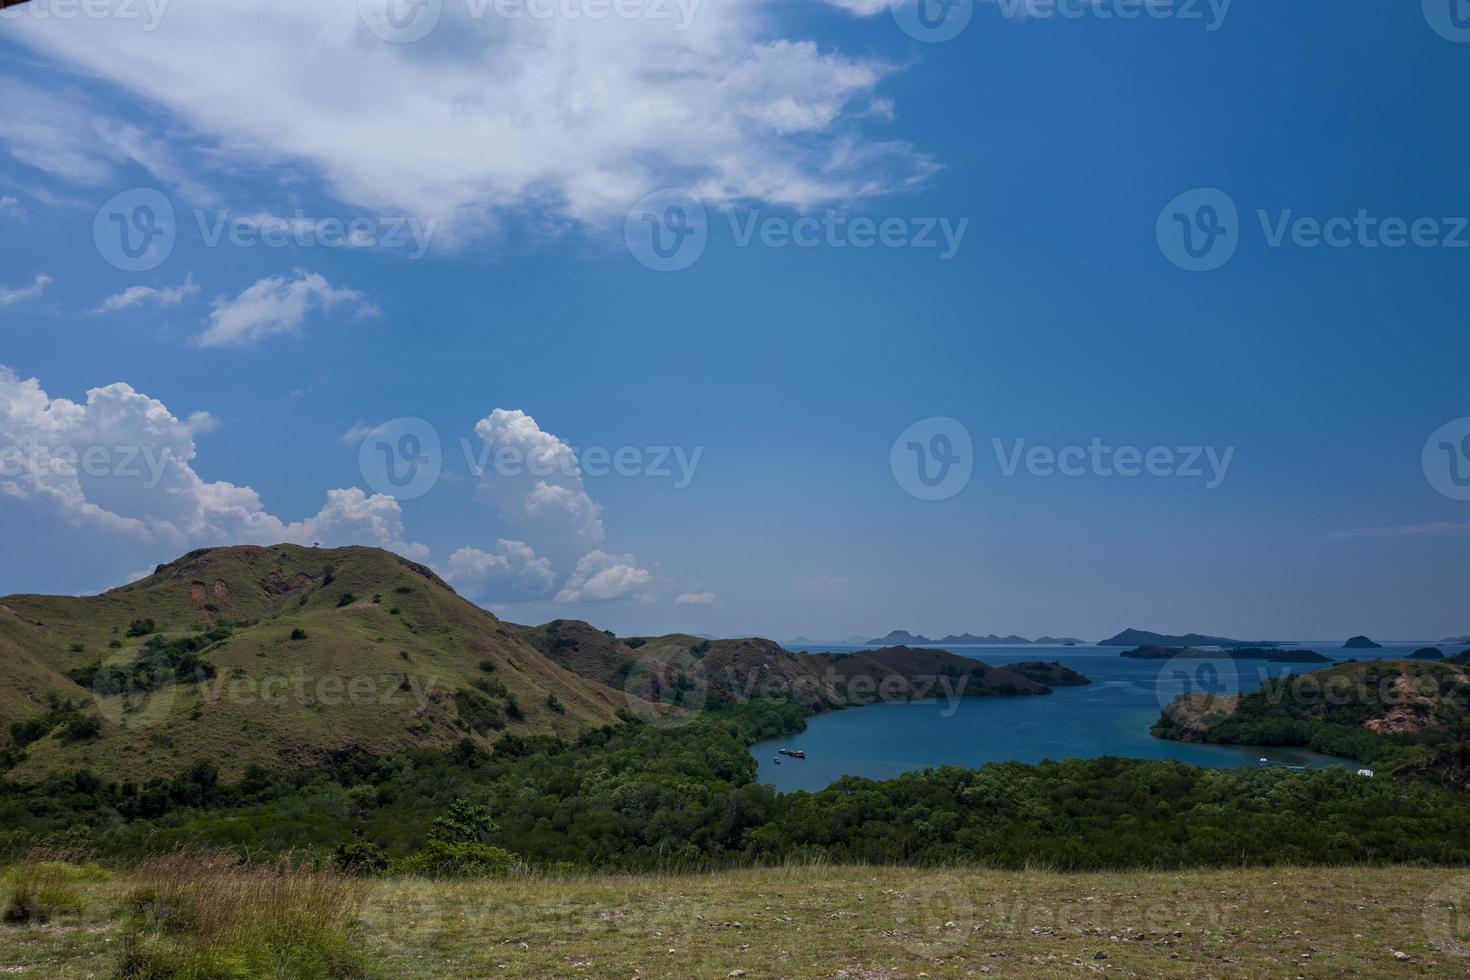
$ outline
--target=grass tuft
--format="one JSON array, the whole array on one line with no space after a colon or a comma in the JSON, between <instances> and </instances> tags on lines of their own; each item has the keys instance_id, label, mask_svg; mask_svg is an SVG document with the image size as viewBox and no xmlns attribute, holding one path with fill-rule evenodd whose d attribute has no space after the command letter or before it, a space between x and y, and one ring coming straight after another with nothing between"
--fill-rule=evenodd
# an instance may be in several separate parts
<instances>
[{"instance_id":1,"label":"grass tuft","mask_svg":"<svg viewBox=\"0 0 1470 980\"><path fill-rule=\"evenodd\" d=\"M10 890L1 917L4 923L14 925L41 925L49 923L61 916L80 912L82 903L78 887L80 883L107 877L108 873L94 866L85 866L75 863L73 854L43 844L34 849L4 876Z\"/></svg>"},{"instance_id":2,"label":"grass tuft","mask_svg":"<svg viewBox=\"0 0 1470 980\"><path fill-rule=\"evenodd\" d=\"M201 980L209 978L269 976L324 980L368 976L364 960L353 946L350 931L363 901L362 885L342 874L299 867L285 861L254 868L241 865L235 857L222 854L182 851L141 864L132 877L118 976L132 980Z\"/></svg>"}]
</instances>

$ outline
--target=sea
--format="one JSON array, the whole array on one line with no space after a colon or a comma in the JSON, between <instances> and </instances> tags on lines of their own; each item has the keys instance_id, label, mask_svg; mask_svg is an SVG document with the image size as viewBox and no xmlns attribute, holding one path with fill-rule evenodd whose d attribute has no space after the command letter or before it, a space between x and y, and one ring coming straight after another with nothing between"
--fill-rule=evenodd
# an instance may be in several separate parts
<instances>
[{"instance_id":1,"label":"sea","mask_svg":"<svg viewBox=\"0 0 1470 980\"><path fill-rule=\"evenodd\" d=\"M1111 756L1139 759L1173 759L1201 767L1220 768L1262 764L1315 767L1356 764L1300 749L1210 745L1162 740L1148 734L1164 706L1185 690L1241 694L1258 689L1267 679L1324 668L1331 664L1280 664L1212 658L1200 661L1126 659L1120 647L1015 645L942 648L996 666L1034 660L1057 661L1093 680L1089 687L1058 687L1050 696L938 698L926 703L882 703L809 717L806 732L756 744L751 750L759 764L759 780L781 791L818 791L844 775L886 780L908 771L943 765L977 767L991 762L1083 759ZM1385 642L1381 650L1345 650L1341 641L1282 645L1287 650L1313 650L1338 662L1353 659L1401 659L1433 642ZM873 647L814 645L789 647L794 651L850 653ZM778 755L782 748L806 752L804 761ZM1460 649L1441 646L1447 657Z\"/></svg>"}]
</instances>

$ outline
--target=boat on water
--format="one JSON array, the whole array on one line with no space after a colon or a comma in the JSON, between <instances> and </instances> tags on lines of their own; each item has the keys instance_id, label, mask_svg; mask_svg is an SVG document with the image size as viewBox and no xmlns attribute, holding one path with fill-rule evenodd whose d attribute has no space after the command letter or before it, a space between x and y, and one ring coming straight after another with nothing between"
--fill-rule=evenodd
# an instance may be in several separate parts
<instances>
[{"instance_id":1,"label":"boat on water","mask_svg":"<svg viewBox=\"0 0 1470 980\"><path fill-rule=\"evenodd\" d=\"M806 754L803 750L785 749L780 749L779 753L795 759L806 759Z\"/></svg>"}]
</instances>

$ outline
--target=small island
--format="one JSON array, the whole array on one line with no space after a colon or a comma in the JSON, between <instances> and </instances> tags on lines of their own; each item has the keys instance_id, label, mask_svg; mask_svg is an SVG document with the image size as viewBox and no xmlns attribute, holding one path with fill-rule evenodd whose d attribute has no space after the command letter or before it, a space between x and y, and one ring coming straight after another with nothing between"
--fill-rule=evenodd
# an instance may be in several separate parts
<instances>
[{"instance_id":1,"label":"small island","mask_svg":"<svg viewBox=\"0 0 1470 980\"><path fill-rule=\"evenodd\" d=\"M1436 661L1444 659L1444 653L1439 647L1426 647L1418 650L1411 654L1409 659L1420 660Z\"/></svg>"},{"instance_id":2,"label":"small island","mask_svg":"<svg viewBox=\"0 0 1470 980\"><path fill-rule=\"evenodd\" d=\"M1098 642L1098 646L1122 646L1133 647L1148 646L1171 647L1235 647L1251 645L1245 641L1197 633L1191 633L1179 635L1158 633L1135 629L1127 629L1114 636ZM1268 645L1263 642L1255 645Z\"/></svg>"},{"instance_id":3,"label":"small island","mask_svg":"<svg viewBox=\"0 0 1470 980\"><path fill-rule=\"evenodd\" d=\"M1347 640L1343 645L1343 649L1381 649L1382 645L1363 635L1357 635Z\"/></svg>"},{"instance_id":4,"label":"small island","mask_svg":"<svg viewBox=\"0 0 1470 980\"><path fill-rule=\"evenodd\" d=\"M1274 663L1308 663L1313 664L1332 663L1332 659L1310 650L1285 650L1273 647L1252 647L1244 646L1218 651L1205 650L1194 647L1173 647L1153 645L1147 645L1123 652L1119 656L1137 659L1163 660L1179 657L1196 659L1262 660Z\"/></svg>"}]
</instances>

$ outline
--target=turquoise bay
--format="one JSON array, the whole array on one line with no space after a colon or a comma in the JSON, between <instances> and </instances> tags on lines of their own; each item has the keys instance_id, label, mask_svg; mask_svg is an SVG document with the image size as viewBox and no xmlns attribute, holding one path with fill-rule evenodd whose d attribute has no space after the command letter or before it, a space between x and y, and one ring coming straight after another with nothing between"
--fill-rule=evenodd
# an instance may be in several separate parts
<instances>
[{"instance_id":1,"label":"turquoise bay","mask_svg":"<svg viewBox=\"0 0 1470 980\"><path fill-rule=\"evenodd\" d=\"M951 647L952 652L999 666L1030 660L1058 661L1092 679L1091 686L1058 689L1051 696L964 698L950 702L880 704L832 712L810 718L805 733L753 745L761 780L782 791L819 790L845 774L885 780L907 771L942 765L974 767L1001 761L1027 762L1108 756L1145 759L1173 759L1210 769L1257 764L1261 756L1286 765L1327 766L1350 762L1298 749L1203 745L1165 741L1148 735L1164 704L1182 690L1183 680L1165 662L1125 658L1118 647ZM1233 677L1209 678L1198 686L1229 693L1255 691L1266 677L1304 672L1303 666L1243 661ZM1340 642L1300 645L1334 658L1404 657L1422 644L1395 644L1374 651L1342 651ZM781 747L806 751L806 760L775 759ZM860 648L815 644L794 650L849 652Z\"/></svg>"}]
</instances>

